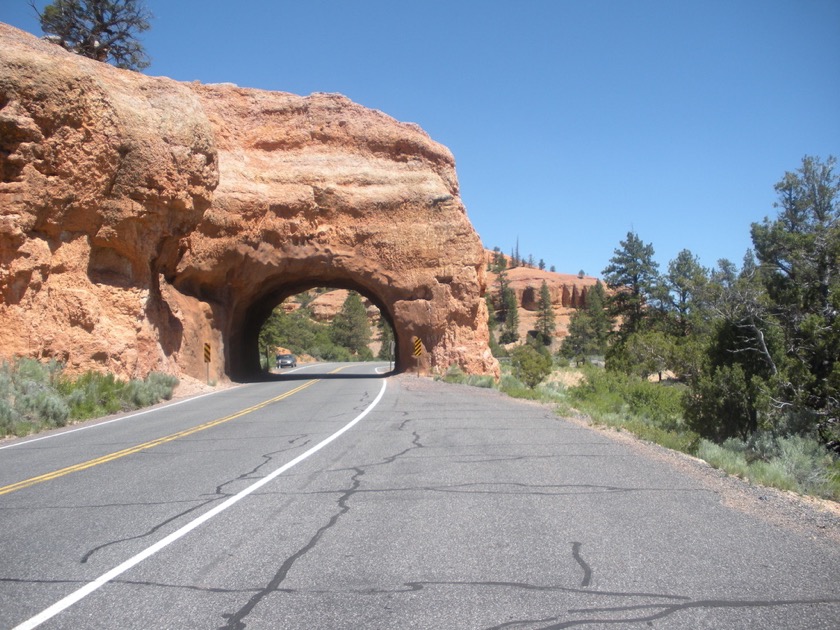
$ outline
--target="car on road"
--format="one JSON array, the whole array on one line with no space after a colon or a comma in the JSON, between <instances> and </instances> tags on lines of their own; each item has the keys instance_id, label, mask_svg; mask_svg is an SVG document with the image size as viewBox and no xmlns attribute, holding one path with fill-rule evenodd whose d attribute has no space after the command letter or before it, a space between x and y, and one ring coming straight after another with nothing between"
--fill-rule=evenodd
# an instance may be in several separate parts
<instances>
[{"instance_id":1,"label":"car on road","mask_svg":"<svg viewBox=\"0 0 840 630\"><path fill-rule=\"evenodd\" d=\"M280 354L276 356L276 366L279 370L284 367L296 367L297 365L296 357L291 354Z\"/></svg>"}]
</instances>

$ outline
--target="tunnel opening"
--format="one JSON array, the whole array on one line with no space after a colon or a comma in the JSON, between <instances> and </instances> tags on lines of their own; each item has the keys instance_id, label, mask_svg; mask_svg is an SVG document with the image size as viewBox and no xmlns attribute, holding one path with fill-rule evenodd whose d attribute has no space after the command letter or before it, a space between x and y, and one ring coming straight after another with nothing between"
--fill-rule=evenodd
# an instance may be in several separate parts
<instances>
[{"instance_id":1,"label":"tunnel opening","mask_svg":"<svg viewBox=\"0 0 840 630\"><path fill-rule=\"evenodd\" d=\"M359 360L387 360L393 371L397 371L399 347L393 313L373 292L355 282L335 279L327 280L314 278L285 284L267 289L246 308L239 324L230 331L226 354L230 377L237 381L259 380L270 374L276 354L282 350L294 355L297 360L299 354L306 360L326 361ZM366 351L355 355L336 341L329 312L336 310L336 300L342 300L337 309L344 309L344 300L355 294L365 309L371 338ZM300 339L298 344L289 342L288 337L277 336L277 325L293 327L287 334L316 335L315 339ZM384 343L388 358L380 354ZM311 325L305 325L302 320L311 320ZM376 329L372 324L377 321L381 323ZM318 314L313 312L320 302ZM314 342L315 346L305 347Z\"/></svg>"}]
</instances>

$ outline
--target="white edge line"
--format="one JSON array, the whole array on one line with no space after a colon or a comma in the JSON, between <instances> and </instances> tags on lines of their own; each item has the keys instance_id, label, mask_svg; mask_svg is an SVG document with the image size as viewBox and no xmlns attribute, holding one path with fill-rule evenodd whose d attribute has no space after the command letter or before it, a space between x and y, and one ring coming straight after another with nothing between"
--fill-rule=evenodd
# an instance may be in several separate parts
<instances>
[{"instance_id":1,"label":"white edge line","mask_svg":"<svg viewBox=\"0 0 840 630\"><path fill-rule=\"evenodd\" d=\"M89 583L60 600L37 615L18 625L12 630L31 630L60 613L128 570L184 536L204 523L225 510L326 446L360 422L381 400L386 390L387 379L383 379L381 390L368 407L349 423L316 445L250 486L182 527Z\"/></svg>"},{"instance_id":2,"label":"white edge line","mask_svg":"<svg viewBox=\"0 0 840 630\"><path fill-rule=\"evenodd\" d=\"M31 444L35 442L67 435L73 433L103 426L116 422L136 417L157 411L161 411L184 403L193 401L208 396L231 390L241 386L227 388L190 397L149 408L142 411L100 422L49 434L31 439L15 442L4 446L0 446L0 450Z\"/></svg>"}]
</instances>

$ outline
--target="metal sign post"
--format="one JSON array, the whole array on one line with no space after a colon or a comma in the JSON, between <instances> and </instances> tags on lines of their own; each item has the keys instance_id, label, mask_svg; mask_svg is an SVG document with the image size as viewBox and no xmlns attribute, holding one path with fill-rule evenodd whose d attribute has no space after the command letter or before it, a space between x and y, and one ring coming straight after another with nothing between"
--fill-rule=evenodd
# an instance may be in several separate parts
<instances>
[{"instance_id":1,"label":"metal sign post","mask_svg":"<svg viewBox=\"0 0 840 630\"><path fill-rule=\"evenodd\" d=\"M211 357L211 347L209 343L205 343L203 348L204 352L204 360L206 367L206 380L208 385L210 384L209 373L209 368Z\"/></svg>"},{"instance_id":2,"label":"metal sign post","mask_svg":"<svg viewBox=\"0 0 840 630\"><path fill-rule=\"evenodd\" d=\"M420 365L420 358L422 354L423 350L422 342L419 337L415 336L413 339L413 355L416 360L416 372L419 379Z\"/></svg>"}]
</instances>

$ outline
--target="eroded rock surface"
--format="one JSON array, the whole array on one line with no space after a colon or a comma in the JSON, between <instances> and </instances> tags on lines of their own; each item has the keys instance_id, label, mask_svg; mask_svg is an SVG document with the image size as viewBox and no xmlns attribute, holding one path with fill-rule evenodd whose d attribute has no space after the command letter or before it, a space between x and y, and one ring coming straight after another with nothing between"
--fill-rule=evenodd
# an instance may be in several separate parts
<instances>
[{"instance_id":1,"label":"eroded rock surface","mask_svg":"<svg viewBox=\"0 0 840 630\"><path fill-rule=\"evenodd\" d=\"M557 273L526 266L520 266L505 271L510 289L514 292L518 306L519 326L519 340L527 339L528 333L536 329L542 283L546 282L551 300L556 327L551 350L558 350L564 337L568 335L569 322L575 310L585 307L587 294L598 281L597 277ZM496 300L499 292L498 274L490 272L488 276L488 291ZM493 260L494 252L486 251L485 256L488 263Z\"/></svg>"},{"instance_id":2,"label":"eroded rock surface","mask_svg":"<svg viewBox=\"0 0 840 630\"><path fill-rule=\"evenodd\" d=\"M488 348L483 249L461 203L452 154L417 127L362 107L339 95L317 94L306 97L219 85L186 84L120 70L78 56L0 23L0 343L2 354L60 358L73 369L109 369L123 376L142 376L153 369L204 377L203 344L212 344L211 377L242 376L258 368L258 326L280 300L308 287L324 285L358 290L375 303L392 323L397 336L400 368L412 367L411 346L415 334L424 342L421 371L444 371L453 363L467 372L499 374Z\"/></svg>"}]
</instances>

